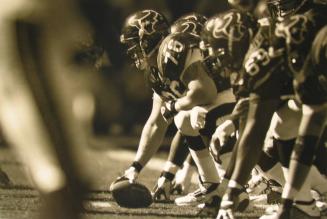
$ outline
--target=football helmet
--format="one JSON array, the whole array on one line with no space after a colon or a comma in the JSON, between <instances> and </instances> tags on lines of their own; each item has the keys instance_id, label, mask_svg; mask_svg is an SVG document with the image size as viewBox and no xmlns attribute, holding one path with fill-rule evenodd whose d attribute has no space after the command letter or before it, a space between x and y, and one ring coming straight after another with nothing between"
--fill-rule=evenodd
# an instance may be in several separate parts
<instances>
[{"instance_id":1,"label":"football helmet","mask_svg":"<svg viewBox=\"0 0 327 219\"><path fill-rule=\"evenodd\" d=\"M200 34L204 25L207 20L207 18L203 15L196 13L191 13L181 17L173 23L173 24L170 29L171 34L172 33L185 32L187 32L197 36L200 36Z\"/></svg>"},{"instance_id":2,"label":"football helmet","mask_svg":"<svg viewBox=\"0 0 327 219\"><path fill-rule=\"evenodd\" d=\"M284 18L293 14L300 10L305 4L306 3L313 1L311 0L268 0L267 3L268 8L270 15L273 19L282 18Z\"/></svg>"},{"instance_id":3,"label":"football helmet","mask_svg":"<svg viewBox=\"0 0 327 219\"><path fill-rule=\"evenodd\" d=\"M132 14L127 18L123 26L122 31L120 38L121 43L125 45L127 49L127 53L134 61L137 68L142 70L146 68L147 58L151 56L158 47L162 39L167 35L168 35L169 27L168 23L165 17L160 13L156 11L152 10L143 10Z\"/></svg>"},{"instance_id":4,"label":"football helmet","mask_svg":"<svg viewBox=\"0 0 327 219\"><path fill-rule=\"evenodd\" d=\"M257 28L256 20L248 14L245 14L235 10L230 10L211 17L206 23L201 34L200 48L204 58L204 63L209 72L216 82L218 82L217 89L222 90L230 87L230 74L233 72L237 72L241 69L244 57L249 47L252 38Z\"/></svg>"},{"instance_id":5,"label":"football helmet","mask_svg":"<svg viewBox=\"0 0 327 219\"><path fill-rule=\"evenodd\" d=\"M256 7L259 1L260 0L228 0L228 3L235 8L241 11L253 11Z\"/></svg>"}]
</instances>

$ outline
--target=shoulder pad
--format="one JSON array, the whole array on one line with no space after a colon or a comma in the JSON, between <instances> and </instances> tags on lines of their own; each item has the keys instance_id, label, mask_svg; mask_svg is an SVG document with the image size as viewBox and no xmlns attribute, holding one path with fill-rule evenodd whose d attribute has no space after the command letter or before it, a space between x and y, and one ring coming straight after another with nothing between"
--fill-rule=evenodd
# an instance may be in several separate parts
<instances>
[{"instance_id":1,"label":"shoulder pad","mask_svg":"<svg viewBox=\"0 0 327 219\"><path fill-rule=\"evenodd\" d=\"M200 38L193 35L189 33L174 33L176 34L171 34L167 37L163 41L159 49L158 58L158 67L162 77L166 77L172 80L179 80L181 75L185 69L187 64L188 56L194 49L199 49Z\"/></svg>"}]
</instances>

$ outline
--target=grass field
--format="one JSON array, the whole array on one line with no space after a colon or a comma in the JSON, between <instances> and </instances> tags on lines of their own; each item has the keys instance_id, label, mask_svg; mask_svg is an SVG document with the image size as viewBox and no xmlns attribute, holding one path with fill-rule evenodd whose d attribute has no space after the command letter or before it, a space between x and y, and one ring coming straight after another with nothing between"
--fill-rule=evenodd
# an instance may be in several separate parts
<instances>
[{"instance_id":1,"label":"grass field","mask_svg":"<svg viewBox=\"0 0 327 219\"><path fill-rule=\"evenodd\" d=\"M179 207L173 204L173 201L166 203L153 203L149 208L134 209L120 208L113 200L108 190L110 184L130 163L134 155L134 151L115 147L103 148L93 149L89 148L84 150L85 162L82 167L90 180L90 190L83 203L84 209L81 213L83 219L125 218L197 218L196 214L198 210L196 207ZM3 170L7 172L13 184L10 188L0 188L0 219L32 219L38 217L38 209L42 203L37 191L33 189L31 184L24 173L24 167L16 158L11 150L7 148L0 148L0 164ZM139 181L145 184L148 188L152 189L160 173L160 169L167 154L166 152L161 152L154 158L144 170L140 176ZM264 211L268 205L263 205L264 201L257 201L251 204L246 212L237 214L237 218L258 218ZM196 184L192 183L190 190L196 189Z\"/></svg>"}]
</instances>

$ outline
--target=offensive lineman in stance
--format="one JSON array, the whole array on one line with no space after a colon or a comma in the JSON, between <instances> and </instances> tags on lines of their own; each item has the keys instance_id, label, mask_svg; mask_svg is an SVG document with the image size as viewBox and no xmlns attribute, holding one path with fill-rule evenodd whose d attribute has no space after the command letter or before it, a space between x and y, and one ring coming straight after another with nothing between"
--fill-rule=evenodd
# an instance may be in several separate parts
<instances>
[{"instance_id":1,"label":"offensive lineman in stance","mask_svg":"<svg viewBox=\"0 0 327 219\"><path fill-rule=\"evenodd\" d=\"M326 21L322 11L325 7L321 5L316 5L310 0L297 1L297 0L288 1L270 0L268 6L272 15L278 16L279 20L276 24L276 30L271 33L273 37L271 41L265 44L258 40L254 41L252 49L250 49L244 63L245 77L244 84L250 92L250 105L247 122L244 132L239 142L236 162L229 188L224 197L221 210L218 215L218 218L233 218L233 213L232 206L235 199L235 188L245 184L250 172L257 161L262 148L264 138L268 128L272 114L275 112L280 102L279 98L282 93L283 86L296 77L303 67L302 63L306 57L315 33L316 33ZM308 124L304 125L308 117L303 115L298 137L291 160L289 178L283 192L283 204L277 217L280 218L290 218L290 211L296 192L301 188L303 180L300 180L300 184L293 183L292 185L288 182L301 177L292 175L295 166L310 166L316 145L323 125L319 124L310 130L315 130L314 133L308 132ZM321 116L320 123L324 123L324 116ZM252 157L251 161L247 158L250 154Z\"/></svg>"},{"instance_id":2,"label":"offensive lineman in stance","mask_svg":"<svg viewBox=\"0 0 327 219\"><path fill-rule=\"evenodd\" d=\"M143 130L137 154L131 167L126 170L123 176L116 180L124 179L135 180L138 174L142 168L149 160L157 150L160 145L165 132L173 117L182 125L190 115L183 110L189 110L198 105L209 104L215 99L217 93L214 82L204 71L197 71L202 69L199 63L193 65L195 61L199 61L200 56L189 56L189 60L184 56L187 65L179 66L179 68L187 68L192 66L184 76L183 81L180 80L180 75L175 75L171 72L173 78L165 77L161 77L157 67L157 59L158 48L162 40L168 32L168 28L167 23L163 16L157 12L150 10L146 10L136 13L128 17L124 26L121 40L128 48L127 52L135 61L136 66L140 69L145 70L145 78L154 92L153 97L153 106L151 114ZM199 170L203 187L199 194L205 201L214 195L219 183L219 177L214 165L214 161L198 136L186 136L188 145L200 146L204 151L196 151L192 156ZM182 49L178 43L167 43L163 50L177 50ZM191 34L180 33L191 41L198 43L198 38ZM196 55L200 54L199 50ZM182 111L179 115L178 111Z\"/></svg>"}]
</instances>

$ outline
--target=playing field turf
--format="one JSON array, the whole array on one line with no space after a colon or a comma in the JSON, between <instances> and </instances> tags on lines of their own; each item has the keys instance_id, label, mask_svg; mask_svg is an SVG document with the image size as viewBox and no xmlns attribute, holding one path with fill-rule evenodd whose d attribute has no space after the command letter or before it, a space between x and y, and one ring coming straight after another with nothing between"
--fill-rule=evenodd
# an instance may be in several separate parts
<instances>
[{"instance_id":1,"label":"playing field turf","mask_svg":"<svg viewBox=\"0 0 327 219\"><path fill-rule=\"evenodd\" d=\"M90 180L90 190L84 201L83 210L81 213L83 219L126 218L198 218L196 215L199 210L195 207L179 207L174 205L173 201L168 203L153 203L149 208L134 209L120 208L113 200L108 190L110 183L130 164L130 160L133 159L134 152L120 147L103 147L95 149L89 148L84 150L85 154L85 163L82 168L86 173ZM37 217L41 201L37 191L33 189L31 184L24 173L24 167L16 158L11 150L7 148L0 148L0 163L3 170L7 172L13 183L12 187L0 189L0 219L32 219ZM139 180L149 188L152 189L160 173L160 168L164 162L163 158L167 156L167 152L160 152L148 165L141 174ZM264 205L261 196L261 201L257 201L251 204L246 212L237 214L237 218L258 218L263 212L268 205ZM196 189L196 184L192 183L190 190Z\"/></svg>"}]
</instances>

